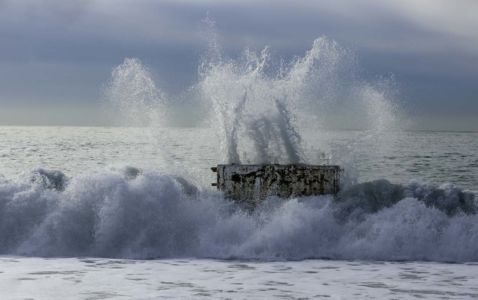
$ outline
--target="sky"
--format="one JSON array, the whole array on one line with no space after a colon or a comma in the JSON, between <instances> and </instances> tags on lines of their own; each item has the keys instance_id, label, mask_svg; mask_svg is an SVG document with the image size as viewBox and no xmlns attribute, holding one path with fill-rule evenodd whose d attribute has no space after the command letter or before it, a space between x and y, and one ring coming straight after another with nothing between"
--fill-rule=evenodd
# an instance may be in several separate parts
<instances>
[{"instance_id":1,"label":"sky","mask_svg":"<svg viewBox=\"0 0 478 300\"><path fill-rule=\"evenodd\" d=\"M197 80L198 64L205 50L203 21L207 14L214 19L226 54L234 56L245 47L257 49L269 46L276 55L287 58L302 55L317 37L326 36L355 53L364 77L372 78L392 74L398 86L400 101L413 129L478 130L478 9L478 0L318 0L314 1L300 0L177 0L173 1L147 0L0 0L0 125L110 125L100 97L113 69L127 57L137 57L152 71L158 86L172 94L186 89Z\"/></svg>"}]
</instances>

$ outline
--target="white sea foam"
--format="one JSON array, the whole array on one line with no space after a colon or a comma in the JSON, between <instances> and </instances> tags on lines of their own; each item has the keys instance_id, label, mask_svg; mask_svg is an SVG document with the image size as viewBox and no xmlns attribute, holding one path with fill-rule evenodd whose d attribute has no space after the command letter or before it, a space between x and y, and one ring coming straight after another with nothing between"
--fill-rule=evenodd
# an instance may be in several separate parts
<instances>
[{"instance_id":1,"label":"white sea foam","mask_svg":"<svg viewBox=\"0 0 478 300\"><path fill-rule=\"evenodd\" d=\"M335 201L328 196L286 200L270 198L253 213L223 198L219 192L205 191L173 176L130 168L117 170L108 170L67 179L58 172L39 170L21 180L12 181L4 180L0 183L0 253L42 256L94 256L128 258L159 258L182 257L232 258L270 260L293 260L311 258L390 260L478 261L478 219L473 195L450 185L438 187L413 182L405 186L395 185L383 180L355 185L345 189Z\"/></svg>"}]
</instances>

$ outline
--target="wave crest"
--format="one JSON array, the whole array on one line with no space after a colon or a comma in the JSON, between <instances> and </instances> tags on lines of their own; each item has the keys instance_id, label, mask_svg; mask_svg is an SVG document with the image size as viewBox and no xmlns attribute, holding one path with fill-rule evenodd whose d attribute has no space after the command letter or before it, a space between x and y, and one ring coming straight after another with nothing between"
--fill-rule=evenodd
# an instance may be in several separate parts
<instances>
[{"instance_id":1,"label":"wave crest","mask_svg":"<svg viewBox=\"0 0 478 300\"><path fill-rule=\"evenodd\" d=\"M336 200L328 196L293 199L286 201L271 197L253 212L244 210L238 205L224 199L221 193L201 189L180 178L152 171L142 171L132 167L86 174L68 179L59 171L36 170L22 180L4 180L0 182L0 254L47 256L91 256L133 258L195 257L273 260L292 260L312 258L391 260L478 261L478 219L474 194L462 190L451 185L435 186L413 182L404 186L382 180L358 184L345 189Z\"/></svg>"}]
</instances>

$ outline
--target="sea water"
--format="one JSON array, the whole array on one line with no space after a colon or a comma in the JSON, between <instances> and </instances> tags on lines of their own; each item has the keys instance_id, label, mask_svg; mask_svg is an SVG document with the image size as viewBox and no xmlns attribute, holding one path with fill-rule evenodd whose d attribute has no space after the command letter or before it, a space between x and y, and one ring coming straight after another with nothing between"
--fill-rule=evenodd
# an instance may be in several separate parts
<instances>
[{"instance_id":1,"label":"sea water","mask_svg":"<svg viewBox=\"0 0 478 300\"><path fill-rule=\"evenodd\" d=\"M404 117L396 97L391 79L363 80L356 70L353 55L328 38L318 38L304 55L285 62L275 63L268 49L257 52L246 49L239 58L225 58L214 39L199 67L198 81L179 96L164 93L140 60L129 58L113 70L104 92L106 111L114 112L123 127L0 127L0 296L7 299L93 299L116 298L155 299L162 297L189 298L265 298L400 299L423 298L465 299L478 297L478 220L476 200L478 181L478 134L470 132L416 132L403 130ZM283 200L271 196L252 212L226 198L210 185L216 179L209 168L219 163L293 163L338 164L344 168L340 194L335 198L329 195ZM171 127L171 120L189 118L175 103L176 98L187 98L186 107L202 115L194 126L182 128ZM343 131L326 129L343 124L363 130Z\"/></svg>"},{"instance_id":2,"label":"sea water","mask_svg":"<svg viewBox=\"0 0 478 300\"><path fill-rule=\"evenodd\" d=\"M478 224L477 216L459 211L449 213L445 207L460 208L460 193L477 192L478 133L422 132L401 132L393 147L372 155L367 143L360 146L357 183L347 187L349 200L338 206L328 196L282 201L272 199L255 213L249 214L225 199L209 185L216 178L209 168L216 163L217 149L210 143L207 130L196 128L167 128L167 151L175 154L179 164L202 174L203 184L191 183L186 187L175 179L175 175L163 169L159 150L144 144L145 128L41 127L0 127L0 135L3 143L0 158L2 178L0 182L0 288L3 299L59 299L70 298L93 299L116 298L153 299L160 297L275 298L321 298L344 299L393 298L397 299L426 298L464 299L478 297ZM355 141L360 132L334 131L324 135L324 143L335 144ZM391 201L395 192L403 188L410 195ZM387 204L374 209L368 207L374 197ZM41 171L60 170L60 177ZM417 198L423 192L433 204ZM64 182L54 187L55 178L63 178ZM376 182L372 187L360 186L364 182ZM353 202L365 202L362 206L354 206ZM438 202L450 203L441 207Z\"/></svg>"}]
</instances>

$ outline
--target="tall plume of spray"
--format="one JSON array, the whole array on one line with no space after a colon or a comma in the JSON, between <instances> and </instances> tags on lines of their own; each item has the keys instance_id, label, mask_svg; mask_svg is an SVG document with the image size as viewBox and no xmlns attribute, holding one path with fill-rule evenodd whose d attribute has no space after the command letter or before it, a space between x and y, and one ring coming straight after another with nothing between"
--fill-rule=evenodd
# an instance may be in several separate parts
<instances>
[{"instance_id":1,"label":"tall plume of spray","mask_svg":"<svg viewBox=\"0 0 478 300\"><path fill-rule=\"evenodd\" d=\"M140 127L146 135L148 140L145 146L151 148L147 150L158 154L157 158L161 161L161 165L166 169L174 168L176 172L175 165L176 161L171 159L172 155L165 146L167 142L167 137L164 133L164 128L167 124L169 109L166 99L166 95L157 86L149 69L137 58L126 58L123 63L113 69L111 76L104 92L104 96L113 107L117 117L121 125Z\"/></svg>"},{"instance_id":2,"label":"tall plume of spray","mask_svg":"<svg viewBox=\"0 0 478 300\"><path fill-rule=\"evenodd\" d=\"M105 90L105 95L114 107L116 107L124 120L126 124L136 126L150 126L154 124L159 124L164 121L166 107L163 95L156 85L149 70L143 65L139 59L133 58L126 58L122 64L113 69L111 76L111 80L109 81Z\"/></svg>"},{"instance_id":3,"label":"tall plume of spray","mask_svg":"<svg viewBox=\"0 0 478 300\"><path fill-rule=\"evenodd\" d=\"M341 164L349 170L356 169L353 165L357 159L354 155L355 145L359 143L373 143L380 149L381 137L389 135L394 123L395 107L390 103L389 90L386 84L364 81L359 78L353 55L334 41L324 37L316 39L310 49L301 57L297 57L288 62L281 61L276 63L267 47L259 52L245 49L240 57L232 59L223 54L213 20L206 18L208 49L199 66L199 81L189 89L203 106L212 108L210 115L204 117L217 135L219 143L218 163L322 163L325 155L329 162ZM114 69L106 95L130 124L146 126L156 147L161 148L164 164L179 164L165 148L167 138L161 134L166 123L169 106L164 93L159 90L150 73L138 59L126 59L123 64ZM367 130L353 142L336 149L327 149L327 145L319 144L312 137L323 134L321 128L331 120L331 116L338 120L358 119ZM185 169L174 167L175 173Z\"/></svg>"},{"instance_id":4,"label":"tall plume of spray","mask_svg":"<svg viewBox=\"0 0 478 300\"><path fill-rule=\"evenodd\" d=\"M318 38L314 41L311 49L307 51L303 57L298 57L287 63L274 64L268 47L257 53L246 48L238 59L227 59L221 52L213 22L208 20L209 30L210 48L200 67L200 80L198 86L204 100L209 101L214 112L211 120L211 128L215 128L219 137L223 162L234 163L320 163L321 153L314 142L309 144L304 133L308 131L317 134L329 115L340 115L335 108L342 105L350 111L356 112L356 116L361 115L363 127L369 128L356 142L374 139L374 144L378 137L393 128L394 110L385 89L380 89L378 84L368 82L357 79L357 72L353 55L333 41L325 37ZM350 154L344 155L345 150L334 158L341 157L335 162L343 164ZM345 145L346 150L354 145Z\"/></svg>"},{"instance_id":5,"label":"tall plume of spray","mask_svg":"<svg viewBox=\"0 0 478 300\"><path fill-rule=\"evenodd\" d=\"M150 70L137 58L126 58L123 63L113 69L111 77L104 90L104 97L108 104L112 106L116 117L121 125L126 126L133 126L141 128L142 134L146 134L146 140L141 151L147 151L155 154L155 163L159 165L162 171L174 174L179 178L187 178L188 180L197 184L202 184L204 180L200 170L191 165L185 168L177 158L175 153L167 146L174 144L167 132L172 109L170 96L163 92L156 83Z\"/></svg>"},{"instance_id":6,"label":"tall plume of spray","mask_svg":"<svg viewBox=\"0 0 478 300\"><path fill-rule=\"evenodd\" d=\"M211 101L214 112L211 127L216 127L221 141L221 151L224 155L222 161L230 163L237 163L252 162L256 163L277 162L297 163L307 161L301 147L301 137L296 128L297 112L295 105L303 83L303 79L291 73L300 71L294 68L285 74L281 69L276 77L267 74L270 58L270 54L268 48L263 49L259 54L246 49L242 57L236 60L224 58L216 47L212 47L200 66L200 81L198 85L204 100ZM212 42L211 45L216 46L218 42Z\"/></svg>"}]
</instances>

